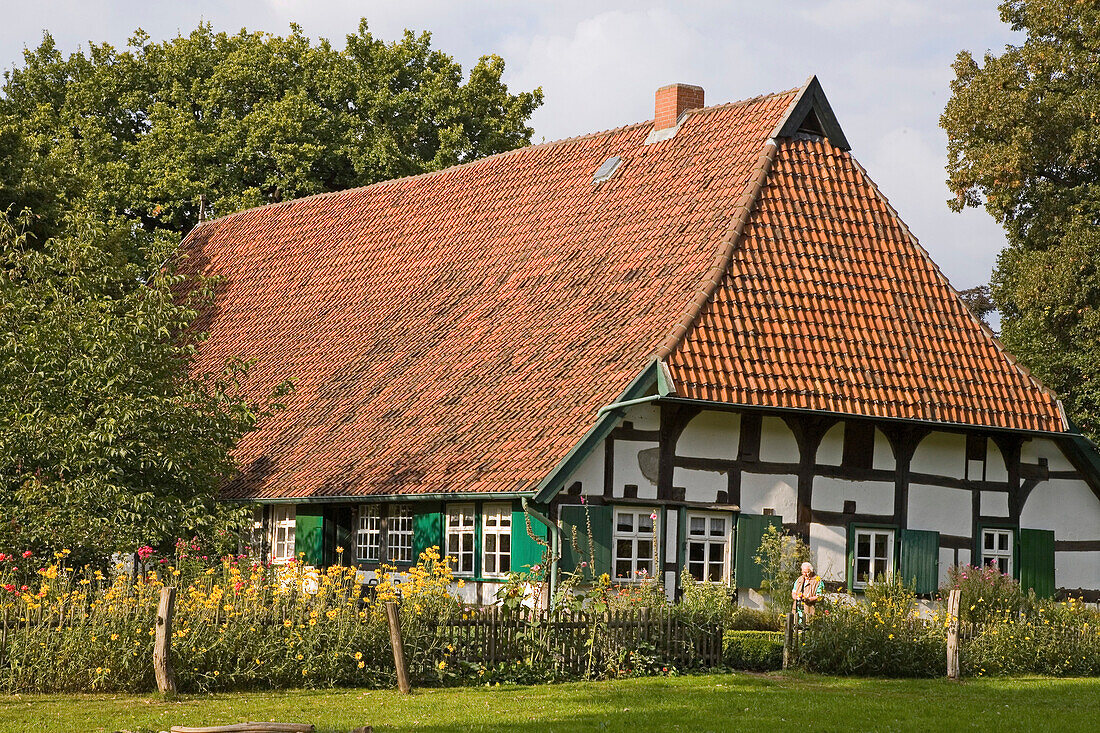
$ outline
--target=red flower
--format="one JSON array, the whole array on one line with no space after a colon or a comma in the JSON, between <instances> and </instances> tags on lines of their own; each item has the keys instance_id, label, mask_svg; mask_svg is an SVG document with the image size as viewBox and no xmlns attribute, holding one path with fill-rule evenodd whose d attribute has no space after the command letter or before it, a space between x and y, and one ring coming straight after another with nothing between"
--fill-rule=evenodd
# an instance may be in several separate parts
<instances>
[{"instance_id":1,"label":"red flower","mask_svg":"<svg viewBox=\"0 0 1100 733\"><path fill-rule=\"evenodd\" d=\"M25 559L29 558L33 555L33 551L28 550L24 552L23 551L22 557Z\"/></svg>"},{"instance_id":2,"label":"red flower","mask_svg":"<svg viewBox=\"0 0 1100 733\"><path fill-rule=\"evenodd\" d=\"M137 549L137 554L141 561L143 562L147 560L153 555L154 551L151 546L146 545L141 547Z\"/></svg>"},{"instance_id":3,"label":"red flower","mask_svg":"<svg viewBox=\"0 0 1100 733\"><path fill-rule=\"evenodd\" d=\"M4 585L4 590L5 590L9 592L15 592L17 587L13 584L9 584Z\"/></svg>"}]
</instances>

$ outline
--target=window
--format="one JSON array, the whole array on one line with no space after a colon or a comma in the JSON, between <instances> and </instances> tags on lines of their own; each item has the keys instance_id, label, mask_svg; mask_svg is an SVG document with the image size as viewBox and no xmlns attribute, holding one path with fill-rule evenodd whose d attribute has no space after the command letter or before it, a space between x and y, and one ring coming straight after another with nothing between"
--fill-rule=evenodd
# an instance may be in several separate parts
<instances>
[{"instance_id":1,"label":"window","mask_svg":"<svg viewBox=\"0 0 1100 733\"><path fill-rule=\"evenodd\" d=\"M454 563L454 571L456 575L472 575L474 571L474 531L475 525L473 504L461 504L448 506L446 525L446 553Z\"/></svg>"},{"instance_id":2,"label":"window","mask_svg":"<svg viewBox=\"0 0 1100 733\"><path fill-rule=\"evenodd\" d=\"M483 512L482 534L483 536L482 575L488 577L497 577L506 576L510 571L510 552L512 515L510 504L485 504Z\"/></svg>"},{"instance_id":3,"label":"window","mask_svg":"<svg viewBox=\"0 0 1100 733\"><path fill-rule=\"evenodd\" d=\"M295 557L295 550L296 507L292 505L278 505L273 507L273 541L272 546L273 550L272 561L286 561Z\"/></svg>"},{"instance_id":4,"label":"window","mask_svg":"<svg viewBox=\"0 0 1100 733\"><path fill-rule=\"evenodd\" d=\"M413 519L411 507L406 504L390 506L386 530L386 547L389 561L395 563L411 563L413 559Z\"/></svg>"},{"instance_id":5,"label":"window","mask_svg":"<svg viewBox=\"0 0 1100 733\"><path fill-rule=\"evenodd\" d=\"M894 529L874 529L858 528L854 530L855 542L853 588L865 588L869 583L880 580L889 580L892 576L894 556Z\"/></svg>"},{"instance_id":6,"label":"window","mask_svg":"<svg viewBox=\"0 0 1100 733\"><path fill-rule=\"evenodd\" d=\"M729 519L725 516L697 513L689 513L686 518L687 525L685 535L686 564L689 572L697 581L714 582L725 582L728 578L726 560L728 551Z\"/></svg>"},{"instance_id":7,"label":"window","mask_svg":"<svg viewBox=\"0 0 1100 733\"><path fill-rule=\"evenodd\" d=\"M381 513L379 505L364 505L359 508L359 519L356 543L358 560L365 562L378 562L381 556Z\"/></svg>"},{"instance_id":8,"label":"window","mask_svg":"<svg viewBox=\"0 0 1100 733\"><path fill-rule=\"evenodd\" d=\"M620 509L615 509L614 536L614 574L617 579L639 580L645 577L654 577L654 556L656 533L656 514L654 509Z\"/></svg>"},{"instance_id":9,"label":"window","mask_svg":"<svg viewBox=\"0 0 1100 733\"><path fill-rule=\"evenodd\" d=\"M986 528L982 530L982 544L981 561L983 565L990 565L996 568L1001 574L1012 575L1013 537L1013 530L1009 529Z\"/></svg>"}]
</instances>

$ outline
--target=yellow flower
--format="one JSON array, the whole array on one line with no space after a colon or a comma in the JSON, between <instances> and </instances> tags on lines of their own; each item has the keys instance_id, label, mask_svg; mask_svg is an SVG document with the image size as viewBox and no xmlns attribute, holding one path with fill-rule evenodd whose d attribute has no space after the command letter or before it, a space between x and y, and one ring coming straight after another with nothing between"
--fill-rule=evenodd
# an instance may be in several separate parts
<instances>
[{"instance_id":1,"label":"yellow flower","mask_svg":"<svg viewBox=\"0 0 1100 733\"><path fill-rule=\"evenodd\" d=\"M355 660L360 660L364 657L363 656L362 652L356 652L354 656Z\"/></svg>"},{"instance_id":2,"label":"yellow flower","mask_svg":"<svg viewBox=\"0 0 1100 733\"><path fill-rule=\"evenodd\" d=\"M359 661L357 665L357 666L359 669L363 669L365 665L366 664L362 661Z\"/></svg>"},{"instance_id":3,"label":"yellow flower","mask_svg":"<svg viewBox=\"0 0 1100 733\"><path fill-rule=\"evenodd\" d=\"M438 664L438 668L440 671L445 670L447 666L445 661L440 661Z\"/></svg>"}]
</instances>

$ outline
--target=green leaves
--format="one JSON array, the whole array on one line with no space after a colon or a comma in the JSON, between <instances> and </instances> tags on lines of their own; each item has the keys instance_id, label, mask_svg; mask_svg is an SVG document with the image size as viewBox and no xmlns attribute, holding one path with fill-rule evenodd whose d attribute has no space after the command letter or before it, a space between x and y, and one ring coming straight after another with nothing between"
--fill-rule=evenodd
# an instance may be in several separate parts
<instances>
[{"instance_id":1,"label":"green leaves","mask_svg":"<svg viewBox=\"0 0 1100 733\"><path fill-rule=\"evenodd\" d=\"M982 206L1005 227L1010 246L1001 254L993 277L991 295L1002 314L1002 340L1047 385L1060 394L1072 419L1087 433L1100 436L1100 255L1100 70L1100 5L1072 0L1008 0L1000 5L1002 19L1029 36L1021 46L1008 46L1000 56L986 55L981 65L965 50L957 58L951 96L940 122L948 135L948 184L956 197L948 203L957 211L966 206Z\"/></svg>"},{"instance_id":2,"label":"green leaves","mask_svg":"<svg viewBox=\"0 0 1100 733\"><path fill-rule=\"evenodd\" d=\"M324 39L315 45L294 25L287 37L244 31L229 36L202 24L188 35L155 44L139 29L126 51L99 44L64 59L48 34L38 48L26 53L24 66L7 74L0 101L0 209L29 207L39 216L27 232L40 244L60 231L68 210L83 207L116 226L120 249L133 258L142 251L129 224L136 221L143 232L168 231L183 235L199 221L198 198L205 195L214 215L326 191L335 191L444 167L529 144L532 132L525 122L542 101L541 90L512 95L501 81L505 62L497 56L482 57L463 85L463 69L449 56L431 48L431 35L407 33L391 44L372 37L364 21L339 52Z\"/></svg>"}]
</instances>

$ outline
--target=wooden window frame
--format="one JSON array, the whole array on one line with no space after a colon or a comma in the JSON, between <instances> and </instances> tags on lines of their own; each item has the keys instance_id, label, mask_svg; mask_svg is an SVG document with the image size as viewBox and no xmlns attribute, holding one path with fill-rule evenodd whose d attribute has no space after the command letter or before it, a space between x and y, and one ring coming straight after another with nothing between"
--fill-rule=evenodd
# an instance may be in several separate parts
<instances>
[{"instance_id":1,"label":"wooden window frame","mask_svg":"<svg viewBox=\"0 0 1100 733\"><path fill-rule=\"evenodd\" d=\"M698 511L687 511L684 515L684 548L684 565L698 582L718 584L728 584L730 575L730 559L733 517L729 513ZM696 577L692 567L701 563L691 559L692 544L704 546L704 558L702 562L703 578ZM721 568L718 579L711 579L709 571L714 562L709 553L717 545L721 545ZM704 519L704 535L693 535L691 531L691 521L694 517ZM726 525L720 541L713 535L711 521L721 519Z\"/></svg>"},{"instance_id":2,"label":"wooden window frame","mask_svg":"<svg viewBox=\"0 0 1100 733\"><path fill-rule=\"evenodd\" d=\"M660 567L653 567L643 575L644 566L653 566L655 562L654 554L658 554L655 564L659 565L659 551L661 539L660 514L656 507L615 506L612 512L612 580L621 583L634 583L658 577ZM631 515L631 530L621 530L619 524L619 515ZM630 574L626 576L618 575L620 561L630 563ZM638 517L643 517L653 523L651 528L642 530ZM620 554L621 543L629 543L631 551L630 556ZM645 542L653 544L643 558L640 549Z\"/></svg>"},{"instance_id":3,"label":"wooden window frame","mask_svg":"<svg viewBox=\"0 0 1100 733\"><path fill-rule=\"evenodd\" d=\"M503 502L485 502L481 508L481 577L498 579L507 578L511 571L512 537L512 504ZM492 565L496 567L493 572L486 569ZM506 564L507 570L499 569ZM506 549L501 549L504 544L508 545ZM496 545L491 550L490 544Z\"/></svg>"},{"instance_id":4,"label":"wooden window frame","mask_svg":"<svg viewBox=\"0 0 1100 733\"><path fill-rule=\"evenodd\" d=\"M1010 577L1016 577L1017 569L1016 550L1019 534L1018 527L1003 525L980 525L978 530L977 543L977 559L976 566L984 568L987 564L987 551L985 547L985 538L987 533L993 533L1008 534L1008 549L1003 551L993 550L989 557L999 559L1006 559L1008 568L1006 575Z\"/></svg>"},{"instance_id":5,"label":"wooden window frame","mask_svg":"<svg viewBox=\"0 0 1100 733\"><path fill-rule=\"evenodd\" d=\"M444 526L445 556L453 559L454 565L453 575L457 577L470 578L476 576L476 561L478 554L476 544L478 533L476 504L472 502L446 504L444 518ZM452 525L452 519L456 516L463 517L468 515L470 524ZM453 547L452 542L457 540L459 545L463 544L462 538L469 536L469 549ZM469 567L464 566L463 559L468 556L469 560Z\"/></svg>"},{"instance_id":6,"label":"wooden window frame","mask_svg":"<svg viewBox=\"0 0 1100 733\"><path fill-rule=\"evenodd\" d=\"M860 559L859 552L859 537L860 533L881 534L888 534L888 553L886 557L886 576L883 580L887 582L892 580L897 570L898 552L897 553L898 527L894 525L882 525L852 524L850 530L849 540L851 553L850 572L850 588L855 591L862 591L874 581L873 575L869 581L859 579L858 568ZM872 566L877 558L874 553L873 542L872 538L871 554L869 558Z\"/></svg>"},{"instance_id":7,"label":"wooden window frame","mask_svg":"<svg viewBox=\"0 0 1100 733\"><path fill-rule=\"evenodd\" d=\"M297 521L296 504L277 504L272 506L272 533L271 558L273 564L284 564L296 558L296 525ZM280 544L285 552L280 555Z\"/></svg>"}]
</instances>

